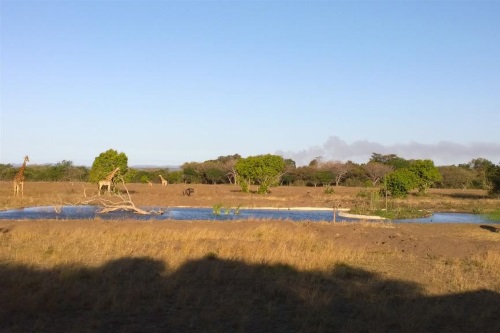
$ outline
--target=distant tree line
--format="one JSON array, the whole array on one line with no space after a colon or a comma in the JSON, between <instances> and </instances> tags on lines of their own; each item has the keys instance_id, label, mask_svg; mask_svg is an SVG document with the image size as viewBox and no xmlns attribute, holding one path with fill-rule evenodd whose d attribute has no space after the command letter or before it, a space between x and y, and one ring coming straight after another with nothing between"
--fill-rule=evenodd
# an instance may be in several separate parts
<instances>
[{"instance_id":1,"label":"distant tree line","mask_svg":"<svg viewBox=\"0 0 500 333\"><path fill-rule=\"evenodd\" d=\"M55 164L37 165L27 165L25 172L26 181L50 181L54 182L61 181L88 181L90 169L84 166L74 166L73 162L64 160ZM5 181L9 180L10 182L14 178L20 167L15 167L10 164L0 164L0 180Z\"/></svg>"},{"instance_id":2,"label":"distant tree line","mask_svg":"<svg viewBox=\"0 0 500 333\"><path fill-rule=\"evenodd\" d=\"M500 194L500 166L484 158L477 158L463 164L446 166L435 166L432 160L408 160L393 154L386 155L373 153L368 163L359 164L351 161L343 162L331 160L325 160L321 157L314 158L308 165L297 167L293 160L270 154L243 158L238 154L223 156L202 162L185 162L177 171L166 168L150 169L136 169L127 167L128 160L126 155L111 149L97 156L92 167L76 166L70 161L65 160L52 165L28 165L25 171L26 181L52 181L95 182L103 177L116 166L120 166L121 175L126 182L135 183L160 183L160 175L171 184L181 183L198 184L236 184L241 186L243 191L248 191L250 185L257 185L259 193L267 193L271 186L278 185L323 187L334 186L380 187L386 189L394 196L403 196L415 188L424 195L429 188L485 189L495 194ZM0 164L0 180L11 181L19 169L10 164Z\"/></svg>"}]
</instances>

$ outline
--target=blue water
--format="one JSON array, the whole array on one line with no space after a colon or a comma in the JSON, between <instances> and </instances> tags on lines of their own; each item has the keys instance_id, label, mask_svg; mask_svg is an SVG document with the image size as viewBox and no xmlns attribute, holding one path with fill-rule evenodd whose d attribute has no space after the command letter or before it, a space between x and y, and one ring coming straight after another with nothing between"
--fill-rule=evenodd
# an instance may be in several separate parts
<instances>
[{"instance_id":1,"label":"blue water","mask_svg":"<svg viewBox=\"0 0 500 333\"><path fill-rule=\"evenodd\" d=\"M120 211L101 214L96 212L100 209L95 206L62 206L56 211L55 207L49 206L35 207L0 211L0 219L9 219L13 220L30 219L93 219L97 217L108 220L125 219L156 220L222 220L261 219L274 219L299 221L303 220L322 221L329 221L333 220L333 211L317 210L309 211L305 211L281 209L241 209L237 212L231 208L227 214L224 208L219 215L214 213L212 208L149 208L157 211L160 209L165 212L160 215L142 215L129 212L124 212ZM353 219L345 218L341 218L337 216L337 221L352 221Z\"/></svg>"},{"instance_id":2,"label":"blue water","mask_svg":"<svg viewBox=\"0 0 500 333\"><path fill-rule=\"evenodd\" d=\"M161 208L164 212L160 215L141 215L130 212L112 212L104 214L97 213L99 208L95 206L63 206L59 207L47 206L0 211L0 219L13 220L48 219L68 220L69 219L91 219L98 218L108 220L133 219L144 220L214 220L218 221L231 220L254 219L293 220L294 221L333 221L333 211L329 210L312 210L264 209L240 209L238 213L232 208L227 214L224 208L220 214L214 214L212 208ZM435 213L431 217L425 218L398 220L392 222L399 223L415 222L418 223L495 223L494 221L488 220L485 216L476 214L454 213ZM358 220L353 218L339 217L337 214L336 221L341 222L349 222ZM148 209L160 210L156 207Z\"/></svg>"},{"instance_id":3,"label":"blue water","mask_svg":"<svg viewBox=\"0 0 500 333\"><path fill-rule=\"evenodd\" d=\"M432 216L424 218L419 218L399 220L394 220L394 222L402 222L429 223L490 223L495 222L488 219L485 215L466 213L457 213L436 212Z\"/></svg>"}]
</instances>

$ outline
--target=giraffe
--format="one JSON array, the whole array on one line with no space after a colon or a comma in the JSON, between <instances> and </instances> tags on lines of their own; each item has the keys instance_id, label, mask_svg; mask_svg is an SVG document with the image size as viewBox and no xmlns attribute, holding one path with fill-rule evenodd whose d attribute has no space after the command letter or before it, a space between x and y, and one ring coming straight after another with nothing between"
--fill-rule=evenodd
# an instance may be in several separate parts
<instances>
[{"instance_id":1,"label":"giraffe","mask_svg":"<svg viewBox=\"0 0 500 333\"><path fill-rule=\"evenodd\" d=\"M152 182L148 180L147 183L149 187L152 187L153 186Z\"/></svg>"},{"instance_id":2,"label":"giraffe","mask_svg":"<svg viewBox=\"0 0 500 333\"><path fill-rule=\"evenodd\" d=\"M168 181L161 176L163 175L159 175L159 177L161 180L162 186L166 186L168 185Z\"/></svg>"},{"instance_id":3,"label":"giraffe","mask_svg":"<svg viewBox=\"0 0 500 333\"><path fill-rule=\"evenodd\" d=\"M28 163L29 161L29 157L25 155L24 160L24 161L20 169L16 175L13 181L14 189L14 196L16 196L20 193L18 192L21 191L21 195L23 198L23 191L25 176L24 178L24 173L27 161Z\"/></svg>"},{"instance_id":4,"label":"giraffe","mask_svg":"<svg viewBox=\"0 0 500 333\"><path fill-rule=\"evenodd\" d=\"M121 168L117 167L103 179L98 182L98 194L99 196L102 188L102 187L107 186L108 188L108 193L112 192L111 191L111 187L112 181L115 176L115 175L120 169Z\"/></svg>"}]
</instances>

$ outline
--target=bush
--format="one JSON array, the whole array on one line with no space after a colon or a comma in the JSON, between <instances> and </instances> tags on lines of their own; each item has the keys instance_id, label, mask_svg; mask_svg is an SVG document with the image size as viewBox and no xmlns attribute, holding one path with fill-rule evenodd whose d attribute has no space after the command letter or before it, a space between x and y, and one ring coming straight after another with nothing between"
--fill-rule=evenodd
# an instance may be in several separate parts
<instances>
[{"instance_id":1,"label":"bush","mask_svg":"<svg viewBox=\"0 0 500 333\"><path fill-rule=\"evenodd\" d=\"M325 194L334 194L335 192L335 191L332 187L328 186L327 186L324 191Z\"/></svg>"},{"instance_id":2,"label":"bush","mask_svg":"<svg viewBox=\"0 0 500 333\"><path fill-rule=\"evenodd\" d=\"M419 184L419 180L417 176L413 172L405 168L401 168L403 169L398 169L387 176L387 189L393 197L406 197L412 189L416 188Z\"/></svg>"}]
</instances>

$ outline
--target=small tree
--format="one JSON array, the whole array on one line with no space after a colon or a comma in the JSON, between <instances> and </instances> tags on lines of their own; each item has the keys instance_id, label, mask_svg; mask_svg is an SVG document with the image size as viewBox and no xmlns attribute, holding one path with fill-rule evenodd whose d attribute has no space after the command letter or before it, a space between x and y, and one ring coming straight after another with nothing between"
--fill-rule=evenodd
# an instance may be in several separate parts
<instances>
[{"instance_id":1,"label":"small tree","mask_svg":"<svg viewBox=\"0 0 500 333\"><path fill-rule=\"evenodd\" d=\"M335 180L335 176L330 170L313 168L314 169L310 175L310 178L307 180L315 187L319 185L327 186L334 182Z\"/></svg>"},{"instance_id":2,"label":"small tree","mask_svg":"<svg viewBox=\"0 0 500 333\"><path fill-rule=\"evenodd\" d=\"M170 184L178 183L182 183L183 177L183 172L179 170L177 171L168 172L168 173L165 178L167 179Z\"/></svg>"},{"instance_id":3,"label":"small tree","mask_svg":"<svg viewBox=\"0 0 500 333\"><path fill-rule=\"evenodd\" d=\"M204 177L208 184L218 184L226 182L227 178L226 176L227 176L226 172L224 170L217 168L213 167L208 169L204 172Z\"/></svg>"},{"instance_id":4,"label":"small tree","mask_svg":"<svg viewBox=\"0 0 500 333\"><path fill-rule=\"evenodd\" d=\"M421 194L426 194L429 188L436 182L442 180L442 177L440 173L438 168L434 166L434 161L426 159L428 160L416 160L411 162L409 169L412 172L417 176L417 186Z\"/></svg>"},{"instance_id":5,"label":"small tree","mask_svg":"<svg viewBox=\"0 0 500 333\"><path fill-rule=\"evenodd\" d=\"M475 177L475 175L472 170L457 166L453 165L449 166L442 166L438 168L442 176L442 180L440 183L441 187L446 188L460 188L465 189L469 187L472 183Z\"/></svg>"},{"instance_id":6,"label":"small tree","mask_svg":"<svg viewBox=\"0 0 500 333\"><path fill-rule=\"evenodd\" d=\"M368 163L372 162L376 162L388 165L393 167L393 169L407 168L410 164L410 161L400 157L395 154L389 154L385 155L377 153L372 153L372 155Z\"/></svg>"},{"instance_id":7,"label":"small tree","mask_svg":"<svg viewBox=\"0 0 500 333\"><path fill-rule=\"evenodd\" d=\"M4 181L5 180L12 180L15 176L17 172L17 170L11 165L13 164L0 164L0 180Z\"/></svg>"},{"instance_id":8,"label":"small tree","mask_svg":"<svg viewBox=\"0 0 500 333\"><path fill-rule=\"evenodd\" d=\"M491 173L494 172L495 167L494 163L484 158L477 158L472 160L466 164L458 165L461 167L472 170L476 173L476 178L473 182L473 185L477 188L491 190L493 185L491 182Z\"/></svg>"},{"instance_id":9,"label":"small tree","mask_svg":"<svg viewBox=\"0 0 500 333\"><path fill-rule=\"evenodd\" d=\"M235 166L237 172L242 181L241 184L242 191L247 192L249 185L253 182L259 184L258 193L269 193L269 187L279 182L279 179L285 169L285 162L281 156L268 154L266 155L251 156L247 158L243 158L238 160Z\"/></svg>"},{"instance_id":10,"label":"small tree","mask_svg":"<svg viewBox=\"0 0 500 333\"><path fill-rule=\"evenodd\" d=\"M117 167L121 168L120 169L120 174L125 175L128 169L128 158L125 153L118 153L116 150L110 149L105 152L101 153L94 161L92 167L90 171L89 178L90 182L96 183L104 178Z\"/></svg>"},{"instance_id":11,"label":"small tree","mask_svg":"<svg viewBox=\"0 0 500 333\"><path fill-rule=\"evenodd\" d=\"M406 197L412 189L416 188L418 184L418 177L413 172L406 168L402 168L388 174L386 180L387 191L389 191L393 197Z\"/></svg>"},{"instance_id":12,"label":"small tree","mask_svg":"<svg viewBox=\"0 0 500 333\"><path fill-rule=\"evenodd\" d=\"M346 163L343 163L339 161L329 161L320 164L320 168L326 170L330 171L334 176L335 185L339 187L339 184L348 174L352 167L351 163L350 162Z\"/></svg>"},{"instance_id":13,"label":"small tree","mask_svg":"<svg viewBox=\"0 0 500 333\"><path fill-rule=\"evenodd\" d=\"M383 177L394 169L392 166L378 162L370 162L364 165L363 164L363 168L370 179L372 183L373 186L376 186L377 184Z\"/></svg>"},{"instance_id":14,"label":"small tree","mask_svg":"<svg viewBox=\"0 0 500 333\"><path fill-rule=\"evenodd\" d=\"M500 165L498 165L491 168L489 174L488 172L488 177L490 182L492 185L492 187L489 194L496 195L500 194Z\"/></svg>"}]
</instances>

